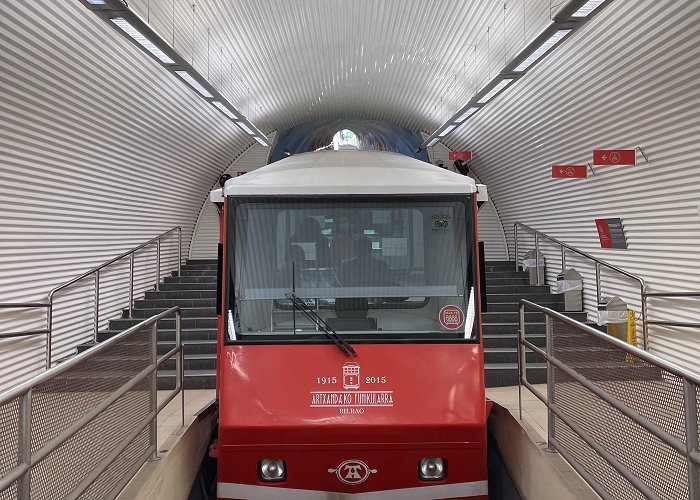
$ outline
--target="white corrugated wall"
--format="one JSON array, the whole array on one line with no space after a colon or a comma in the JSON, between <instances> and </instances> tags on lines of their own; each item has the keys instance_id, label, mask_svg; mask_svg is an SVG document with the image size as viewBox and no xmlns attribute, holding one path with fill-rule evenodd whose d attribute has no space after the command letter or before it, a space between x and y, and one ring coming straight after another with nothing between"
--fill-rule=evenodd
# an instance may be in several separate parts
<instances>
[{"instance_id":1,"label":"white corrugated wall","mask_svg":"<svg viewBox=\"0 0 700 500\"><path fill-rule=\"evenodd\" d=\"M644 277L651 292L700 290L700 218L697 211L700 200L700 74L700 1L685 0L673 2L615 1L517 83L469 120L447 143L455 149L476 149L474 168L498 204L513 256L512 225L517 220ZM639 165L596 167L596 175L585 180L551 180L552 164L581 164L592 160L592 149L640 147L649 156L649 164L638 154ZM700 329L651 328L650 350L698 371L697 354L700 347ZM700 322L699 300L650 300L650 319ZM600 249L594 218L622 217L629 250ZM641 307L636 287L627 281L614 279L603 273L604 295L619 294L638 312ZM595 306L594 269L572 258L570 262L584 274L585 302L590 312ZM560 267L560 254L555 248L544 246L549 264L548 277L551 283Z\"/></svg>"},{"instance_id":2,"label":"white corrugated wall","mask_svg":"<svg viewBox=\"0 0 700 500\"><path fill-rule=\"evenodd\" d=\"M491 198L480 207L478 214L478 226L479 240L484 242L484 247L485 259L489 261L508 260L508 252L505 234L501 221L493 199ZM450 150L441 143L437 143L434 147L428 148L428 152L432 163L436 163L440 159L450 170L455 171L452 160L449 160L449 154ZM468 175L480 183L482 182L473 171ZM424 140L428 135L424 134Z\"/></svg>"},{"instance_id":3,"label":"white corrugated wall","mask_svg":"<svg viewBox=\"0 0 700 500\"><path fill-rule=\"evenodd\" d=\"M202 206L194 229L190 251L190 259L217 259L217 246L219 239L219 219L216 207L207 197ZM271 148L261 146L256 143L246 150L229 165L225 172L235 177L241 172L248 172L267 164ZM270 143L274 144L276 133L267 136ZM210 189L216 189L220 186L216 182Z\"/></svg>"},{"instance_id":4,"label":"white corrugated wall","mask_svg":"<svg viewBox=\"0 0 700 500\"><path fill-rule=\"evenodd\" d=\"M209 105L77 2L42 0L30 2L12 0L0 2L0 156L0 302L44 301L49 289L174 226L183 226L183 257L187 256L190 236L205 193L234 156L252 141ZM56 297L54 360L72 353L76 344L92 338L92 280ZM44 336L17 340L0 339L0 391L44 367ZM101 275L101 327L126 304L118 300L126 296L128 262L110 270ZM43 311L24 312L0 310L0 333L40 328L45 325ZM143 290L155 282L155 261L141 251L136 260L138 290ZM176 264L173 246L163 264L164 272Z\"/></svg>"}]
</instances>

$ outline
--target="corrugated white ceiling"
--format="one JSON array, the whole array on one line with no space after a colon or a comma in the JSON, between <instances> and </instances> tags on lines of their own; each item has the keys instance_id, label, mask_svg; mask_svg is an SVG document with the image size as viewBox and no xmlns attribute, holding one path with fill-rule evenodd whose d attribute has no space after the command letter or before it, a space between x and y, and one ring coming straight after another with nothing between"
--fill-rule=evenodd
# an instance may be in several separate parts
<instances>
[{"instance_id":1,"label":"corrugated white ceiling","mask_svg":"<svg viewBox=\"0 0 700 500\"><path fill-rule=\"evenodd\" d=\"M550 21L550 14L555 8L550 0L443 0L439 1L413 0L262 0L130 0L129 6L145 19L209 80L225 96L263 131L282 130L317 119L346 117L383 120L416 130L432 131L465 102Z\"/></svg>"}]
</instances>

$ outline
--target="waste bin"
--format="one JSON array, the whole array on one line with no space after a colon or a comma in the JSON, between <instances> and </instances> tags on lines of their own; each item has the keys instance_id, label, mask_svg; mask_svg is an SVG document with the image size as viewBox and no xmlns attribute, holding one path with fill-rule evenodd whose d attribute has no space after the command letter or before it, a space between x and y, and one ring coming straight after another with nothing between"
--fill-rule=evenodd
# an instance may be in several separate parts
<instances>
[{"instance_id":1,"label":"waste bin","mask_svg":"<svg viewBox=\"0 0 700 500\"><path fill-rule=\"evenodd\" d=\"M600 326L607 325L607 333L627 343L627 329L628 317L627 304L618 296L612 297L602 297L598 305L598 317L597 324Z\"/></svg>"},{"instance_id":2,"label":"waste bin","mask_svg":"<svg viewBox=\"0 0 700 500\"><path fill-rule=\"evenodd\" d=\"M529 281L530 285L534 285L538 284L545 285L545 259L542 252L538 252L540 258L536 258L536 250L531 250L526 253L523 259L522 267L523 271L527 271L529 275Z\"/></svg>"},{"instance_id":3,"label":"waste bin","mask_svg":"<svg viewBox=\"0 0 700 500\"><path fill-rule=\"evenodd\" d=\"M583 287L582 278L580 274L574 269L566 269L557 275L557 293L564 295L564 311L583 311L583 296L582 291Z\"/></svg>"}]
</instances>

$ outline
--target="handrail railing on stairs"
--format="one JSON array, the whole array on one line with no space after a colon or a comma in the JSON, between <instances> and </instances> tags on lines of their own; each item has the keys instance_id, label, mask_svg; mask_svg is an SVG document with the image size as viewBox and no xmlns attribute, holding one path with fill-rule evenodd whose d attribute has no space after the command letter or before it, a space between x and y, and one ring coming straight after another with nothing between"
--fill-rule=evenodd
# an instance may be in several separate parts
<instances>
[{"instance_id":1,"label":"handrail railing on stairs","mask_svg":"<svg viewBox=\"0 0 700 500\"><path fill-rule=\"evenodd\" d=\"M539 269L539 241L541 238L560 246L561 250L562 272L566 269L566 252L569 251L587 259L595 263L596 287L596 293L597 303L601 302L601 267L608 269L637 282L640 288L640 296L642 323L643 346L646 351L648 348L648 328L646 298L648 296L644 279L621 268L596 257L558 240L524 224L516 221L514 225L515 259L516 271L518 268L518 227L533 234L534 234L535 247L536 269ZM539 272L537 272L537 284L539 284Z\"/></svg>"},{"instance_id":2,"label":"handrail railing on stairs","mask_svg":"<svg viewBox=\"0 0 700 500\"><path fill-rule=\"evenodd\" d=\"M155 243L157 245L155 290L159 290L160 286L161 266L161 241L177 230L178 238L178 253L177 264L178 275L181 270L182 254L182 231L180 226L176 226L110 260L103 263L76 277L52 289L48 294L47 302L4 303L0 303L0 309L21 308L47 308L46 329L6 333L0 334L0 338L16 337L46 334L46 368L50 369L52 358L53 303L54 297L57 293L94 274L94 288L95 292L94 299L94 338L96 341L99 325L99 318L100 296L99 291L101 270L129 256L129 318L131 318L134 304L134 268L135 252Z\"/></svg>"}]
</instances>

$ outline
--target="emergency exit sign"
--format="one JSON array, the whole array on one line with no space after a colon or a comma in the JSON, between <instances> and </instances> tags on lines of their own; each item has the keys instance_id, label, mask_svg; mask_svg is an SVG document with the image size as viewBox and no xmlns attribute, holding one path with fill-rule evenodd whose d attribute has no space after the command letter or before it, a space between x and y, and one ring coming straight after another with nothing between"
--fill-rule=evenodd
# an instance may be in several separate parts
<instances>
[{"instance_id":1,"label":"emergency exit sign","mask_svg":"<svg viewBox=\"0 0 700 500\"><path fill-rule=\"evenodd\" d=\"M619 149L617 150L594 150L594 165L636 165L636 149Z\"/></svg>"},{"instance_id":2,"label":"emergency exit sign","mask_svg":"<svg viewBox=\"0 0 700 500\"><path fill-rule=\"evenodd\" d=\"M472 159L472 151L468 150L466 151L450 151L449 154L449 160L460 160L467 161Z\"/></svg>"},{"instance_id":3,"label":"emergency exit sign","mask_svg":"<svg viewBox=\"0 0 700 500\"><path fill-rule=\"evenodd\" d=\"M553 165L552 168L552 178L587 178L587 174L588 170L587 165Z\"/></svg>"}]
</instances>

